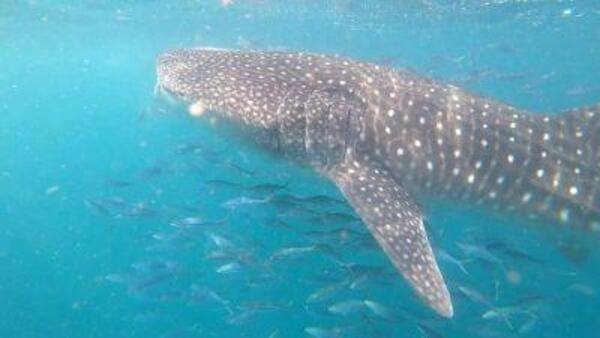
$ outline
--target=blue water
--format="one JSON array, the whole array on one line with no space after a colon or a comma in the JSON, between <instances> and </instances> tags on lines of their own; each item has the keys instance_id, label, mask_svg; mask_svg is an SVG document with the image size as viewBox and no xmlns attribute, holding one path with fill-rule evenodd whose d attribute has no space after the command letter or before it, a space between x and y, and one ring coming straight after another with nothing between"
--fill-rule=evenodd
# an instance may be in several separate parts
<instances>
[{"instance_id":1,"label":"blue water","mask_svg":"<svg viewBox=\"0 0 600 338\"><path fill-rule=\"evenodd\" d=\"M299 1L239 0L226 7L218 1L97 1L3 0L0 6L0 337L301 337L320 331L322 337L598 337L600 315L600 258L593 245L578 246L580 236L556 235L556 228L525 228L517 221L474 211L441 207L428 210L431 235L438 255L441 248L463 263L468 275L451 262L440 258L440 265L453 294L456 316L450 320L440 319L418 301L373 242L332 185L309 170L270 156L229 130L215 130L209 123L187 117L184 108L166 104L153 96L155 56L167 48L202 46L336 53L415 71L535 112L555 112L600 101L600 7L595 1L369 1ZM394 315L382 316L364 306L349 315L334 315L327 308L342 301L369 299ZM501 264L463 251L456 242L488 248ZM321 288L343 285L325 299L307 302L308 296ZM485 318L485 312L508 310L507 318ZM282 248L311 248L294 256ZM181 223L195 224L182 232ZM310 196L320 196L320 201L310 202ZM200 218L210 224L196 225Z\"/></svg>"}]
</instances>

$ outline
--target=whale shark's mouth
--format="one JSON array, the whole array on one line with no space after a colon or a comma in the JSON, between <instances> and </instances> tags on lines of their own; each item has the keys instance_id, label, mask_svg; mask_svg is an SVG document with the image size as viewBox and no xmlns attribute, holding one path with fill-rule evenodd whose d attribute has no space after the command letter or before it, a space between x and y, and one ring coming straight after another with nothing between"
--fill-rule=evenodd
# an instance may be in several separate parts
<instances>
[{"instance_id":1,"label":"whale shark's mouth","mask_svg":"<svg viewBox=\"0 0 600 338\"><path fill-rule=\"evenodd\" d=\"M164 86L159 79L156 83L154 89L154 96L158 98L163 99L173 105L181 104L183 102L187 102L187 100L184 93L169 88Z\"/></svg>"},{"instance_id":2,"label":"whale shark's mouth","mask_svg":"<svg viewBox=\"0 0 600 338\"><path fill-rule=\"evenodd\" d=\"M173 106L181 106L182 104L187 106L189 114L193 116L199 116L203 115L208 111L210 107L201 100L194 102L190 104L190 100L186 98L185 94L181 92L167 88L160 83L158 80L154 88L154 94L156 98L166 101L169 104Z\"/></svg>"},{"instance_id":3,"label":"whale shark's mouth","mask_svg":"<svg viewBox=\"0 0 600 338\"><path fill-rule=\"evenodd\" d=\"M158 65L156 71L156 83L154 89L154 95L167 98L170 101L179 101L188 102L192 100L188 97L190 93L186 93L179 80L180 74L187 66L178 60L175 56L166 53L159 56Z\"/></svg>"}]
</instances>

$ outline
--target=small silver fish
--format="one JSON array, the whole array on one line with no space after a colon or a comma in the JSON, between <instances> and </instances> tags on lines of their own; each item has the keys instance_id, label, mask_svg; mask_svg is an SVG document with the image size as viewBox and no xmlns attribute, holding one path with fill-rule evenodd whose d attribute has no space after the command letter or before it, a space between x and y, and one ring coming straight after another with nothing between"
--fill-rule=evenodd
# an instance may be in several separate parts
<instances>
[{"instance_id":1,"label":"small silver fish","mask_svg":"<svg viewBox=\"0 0 600 338\"><path fill-rule=\"evenodd\" d=\"M129 187L134 185L134 183L132 182L110 178L105 181L105 185L110 187L117 188L122 188Z\"/></svg>"},{"instance_id":2,"label":"small silver fish","mask_svg":"<svg viewBox=\"0 0 600 338\"><path fill-rule=\"evenodd\" d=\"M241 269L241 264L237 262L232 262L219 266L216 270L216 272L222 274L226 274L239 272Z\"/></svg>"},{"instance_id":3,"label":"small silver fish","mask_svg":"<svg viewBox=\"0 0 600 338\"><path fill-rule=\"evenodd\" d=\"M525 323L521 325L517 331L520 334L524 334L528 333L534 328L538 321L538 317L536 316L531 316Z\"/></svg>"},{"instance_id":4,"label":"small silver fish","mask_svg":"<svg viewBox=\"0 0 600 338\"><path fill-rule=\"evenodd\" d=\"M310 245L312 246L298 247L288 247L277 250L271 257L272 260L287 258L304 254L315 251L316 249L316 245Z\"/></svg>"},{"instance_id":5,"label":"small silver fish","mask_svg":"<svg viewBox=\"0 0 600 338\"><path fill-rule=\"evenodd\" d=\"M203 219L199 217L187 217L180 220L174 221L170 223L170 225L179 228L187 228L192 226L199 225L203 223Z\"/></svg>"},{"instance_id":6,"label":"small silver fish","mask_svg":"<svg viewBox=\"0 0 600 338\"><path fill-rule=\"evenodd\" d=\"M352 243L354 239L363 235L363 233L344 227L330 230L320 231L310 231L305 234L317 241L321 241L325 240L334 242L336 244L342 244Z\"/></svg>"},{"instance_id":7,"label":"small silver fish","mask_svg":"<svg viewBox=\"0 0 600 338\"><path fill-rule=\"evenodd\" d=\"M234 245L231 241L226 238L216 234L209 234L209 237L217 247L224 248L230 247L228 248L234 247Z\"/></svg>"},{"instance_id":8,"label":"small silver fish","mask_svg":"<svg viewBox=\"0 0 600 338\"><path fill-rule=\"evenodd\" d=\"M330 329L315 327L307 327L303 330L310 336L316 338L337 338L342 336L343 330L344 329L338 328L330 328Z\"/></svg>"},{"instance_id":9,"label":"small silver fish","mask_svg":"<svg viewBox=\"0 0 600 338\"><path fill-rule=\"evenodd\" d=\"M503 268L503 261L484 247L482 246L464 243L456 243L466 255L472 258L478 258L483 260L489 262L499 265Z\"/></svg>"},{"instance_id":10,"label":"small silver fish","mask_svg":"<svg viewBox=\"0 0 600 338\"><path fill-rule=\"evenodd\" d=\"M581 283L574 283L570 285L569 285L567 289L581 294L588 297L596 297L598 294L597 290L591 286Z\"/></svg>"},{"instance_id":11,"label":"small silver fish","mask_svg":"<svg viewBox=\"0 0 600 338\"><path fill-rule=\"evenodd\" d=\"M163 273L153 274L137 279L131 283L130 288L132 290L135 292L142 292L145 290L164 283L166 281L176 276L174 273L168 272Z\"/></svg>"},{"instance_id":12,"label":"small silver fish","mask_svg":"<svg viewBox=\"0 0 600 338\"><path fill-rule=\"evenodd\" d=\"M464 267L463 263L451 255L446 251L440 248L437 252L437 257L441 260L446 261L458 267L463 273L468 275L469 274L465 267Z\"/></svg>"},{"instance_id":13,"label":"small silver fish","mask_svg":"<svg viewBox=\"0 0 600 338\"><path fill-rule=\"evenodd\" d=\"M530 297L522 298L513 305L502 307L495 307L483 313L481 317L488 320L499 319L503 320L510 329L515 329L510 319L513 316L519 314L531 317L537 317L536 311L537 312L546 300L544 297L536 296L528 296Z\"/></svg>"},{"instance_id":14,"label":"small silver fish","mask_svg":"<svg viewBox=\"0 0 600 338\"><path fill-rule=\"evenodd\" d=\"M350 289L361 289L366 283L369 279L370 278L368 274L363 274L356 276L352 277L352 280L349 286Z\"/></svg>"},{"instance_id":15,"label":"small silver fish","mask_svg":"<svg viewBox=\"0 0 600 338\"><path fill-rule=\"evenodd\" d=\"M118 274L108 274L110 275L106 275L105 278L106 280L115 283L127 283L130 279L129 277L124 275Z\"/></svg>"},{"instance_id":16,"label":"small silver fish","mask_svg":"<svg viewBox=\"0 0 600 338\"><path fill-rule=\"evenodd\" d=\"M504 321L508 327L513 331L514 327L510 320L510 315L517 313L517 308L507 307L505 308L496 308L489 310L482 314L481 318L489 320L494 319L500 319Z\"/></svg>"},{"instance_id":17,"label":"small silver fish","mask_svg":"<svg viewBox=\"0 0 600 338\"><path fill-rule=\"evenodd\" d=\"M346 316L360 311L364 309L365 305L362 300L348 300L346 301L342 301L334 304L328 307L328 311L334 314Z\"/></svg>"},{"instance_id":18,"label":"small silver fish","mask_svg":"<svg viewBox=\"0 0 600 338\"><path fill-rule=\"evenodd\" d=\"M252 193L259 194L268 194L270 195L276 193L276 192L287 188L289 182L284 184L266 183L260 183L249 186L244 189Z\"/></svg>"},{"instance_id":19,"label":"small silver fish","mask_svg":"<svg viewBox=\"0 0 600 338\"><path fill-rule=\"evenodd\" d=\"M267 203L269 200L269 198L262 199L248 198L250 197L240 196L242 197L235 198L227 201L221 204L224 207L228 209L234 209L241 206L253 205Z\"/></svg>"},{"instance_id":20,"label":"small silver fish","mask_svg":"<svg viewBox=\"0 0 600 338\"><path fill-rule=\"evenodd\" d=\"M459 285L458 290L471 301L473 302L482 304L488 307L493 307L493 305L488 301L486 297L476 290L473 289L465 286L460 286Z\"/></svg>"},{"instance_id":21,"label":"small silver fish","mask_svg":"<svg viewBox=\"0 0 600 338\"><path fill-rule=\"evenodd\" d=\"M210 260L211 260L232 259L237 257L237 253L227 250L217 250L207 253L204 257L205 259Z\"/></svg>"},{"instance_id":22,"label":"small silver fish","mask_svg":"<svg viewBox=\"0 0 600 338\"><path fill-rule=\"evenodd\" d=\"M214 291L205 286L198 285L193 283L190 288L190 302L195 304L214 303L220 304L230 315L234 313L229 305L229 302Z\"/></svg>"},{"instance_id":23,"label":"small silver fish","mask_svg":"<svg viewBox=\"0 0 600 338\"><path fill-rule=\"evenodd\" d=\"M392 311L390 309L383 305L379 303L372 300L366 299L364 301L363 299L363 304L375 315L384 319L388 320L392 320L396 319L396 317Z\"/></svg>"},{"instance_id":24,"label":"small silver fish","mask_svg":"<svg viewBox=\"0 0 600 338\"><path fill-rule=\"evenodd\" d=\"M339 291L345 287L349 284L348 280L345 281L331 284L323 287L315 291L308 296L305 303L317 303L325 300L333 296L333 294Z\"/></svg>"},{"instance_id":25,"label":"small silver fish","mask_svg":"<svg viewBox=\"0 0 600 338\"><path fill-rule=\"evenodd\" d=\"M162 270L169 271L175 271L180 269L179 263L173 261L161 260L150 260L148 261L144 261L131 264L131 267L135 270L139 272L147 273L154 272Z\"/></svg>"},{"instance_id":26,"label":"small silver fish","mask_svg":"<svg viewBox=\"0 0 600 338\"><path fill-rule=\"evenodd\" d=\"M184 234L176 232L169 232L167 233L163 232L159 232L151 235L152 238L159 241L174 241L183 240L187 237Z\"/></svg>"}]
</instances>

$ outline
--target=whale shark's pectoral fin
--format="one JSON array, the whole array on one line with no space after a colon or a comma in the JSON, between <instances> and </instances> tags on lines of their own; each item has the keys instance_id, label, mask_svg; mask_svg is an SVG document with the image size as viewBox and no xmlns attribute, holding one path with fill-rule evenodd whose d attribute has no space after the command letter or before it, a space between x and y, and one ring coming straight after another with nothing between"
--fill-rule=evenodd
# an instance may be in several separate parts
<instances>
[{"instance_id":1,"label":"whale shark's pectoral fin","mask_svg":"<svg viewBox=\"0 0 600 338\"><path fill-rule=\"evenodd\" d=\"M438 267L428 240L423 221L423 215L415 203L403 187L396 183L388 171L368 160L358 161L354 159L347 159L344 163L336 165L327 171L329 178L333 180L362 219L382 249L423 301L444 317L452 317L453 309L449 292Z\"/></svg>"}]
</instances>

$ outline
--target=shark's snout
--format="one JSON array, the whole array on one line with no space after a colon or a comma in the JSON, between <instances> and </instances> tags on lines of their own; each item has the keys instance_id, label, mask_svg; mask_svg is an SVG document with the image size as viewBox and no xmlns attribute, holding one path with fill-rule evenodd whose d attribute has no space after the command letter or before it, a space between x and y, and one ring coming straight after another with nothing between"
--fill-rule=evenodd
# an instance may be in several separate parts
<instances>
[{"instance_id":1,"label":"shark's snout","mask_svg":"<svg viewBox=\"0 0 600 338\"><path fill-rule=\"evenodd\" d=\"M164 97L181 100L185 98L187 92L185 83L184 81L186 74L191 66L186 63L185 59L180 51L175 50L166 52L158 56L157 60L155 94Z\"/></svg>"},{"instance_id":2,"label":"shark's snout","mask_svg":"<svg viewBox=\"0 0 600 338\"><path fill-rule=\"evenodd\" d=\"M159 55L156 62L157 80L157 86L163 89L182 97L189 99L196 92L200 90L199 84L210 80L211 72L215 64L219 63L222 58L220 54L221 50L210 48L197 48L195 49L176 49L167 51Z\"/></svg>"},{"instance_id":3,"label":"shark's snout","mask_svg":"<svg viewBox=\"0 0 600 338\"><path fill-rule=\"evenodd\" d=\"M217 103L218 94L223 90L222 82L215 72L215 66L224 61L223 50L211 48L196 48L194 49L176 49L164 52L157 57L156 68L156 78L155 94L172 103L182 102L189 105L189 113L196 116L201 115L211 106Z\"/></svg>"},{"instance_id":4,"label":"shark's snout","mask_svg":"<svg viewBox=\"0 0 600 338\"><path fill-rule=\"evenodd\" d=\"M291 65L282 62L274 55L266 55L257 57L257 53L241 53L220 49L204 48L178 49L167 51L158 56L156 66L157 82L156 91L166 93L170 96L189 105L191 115L200 115L208 109L219 111L225 118L241 121L247 126L264 128L274 120L282 99L294 84L281 74L292 73Z\"/></svg>"}]
</instances>

